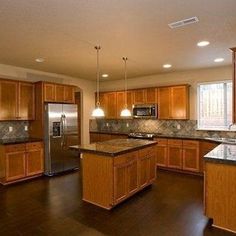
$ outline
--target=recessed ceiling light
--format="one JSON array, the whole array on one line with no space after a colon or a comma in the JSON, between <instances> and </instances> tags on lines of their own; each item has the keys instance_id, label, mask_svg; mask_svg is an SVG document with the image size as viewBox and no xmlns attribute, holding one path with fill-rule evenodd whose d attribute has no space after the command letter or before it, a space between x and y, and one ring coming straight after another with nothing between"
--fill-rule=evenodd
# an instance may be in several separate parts
<instances>
[{"instance_id":1,"label":"recessed ceiling light","mask_svg":"<svg viewBox=\"0 0 236 236\"><path fill-rule=\"evenodd\" d=\"M224 58L217 58L213 61L216 62L223 62L224 60Z\"/></svg>"},{"instance_id":2,"label":"recessed ceiling light","mask_svg":"<svg viewBox=\"0 0 236 236\"><path fill-rule=\"evenodd\" d=\"M164 63L163 68L171 68L173 66L170 64L165 64Z\"/></svg>"},{"instance_id":3,"label":"recessed ceiling light","mask_svg":"<svg viewBox=\"0 0 236 236\"><path fill-rule=\"evenodd\" d=\"M197 43L197 46L202 47L206 46L210 44L210 42L206 41L201 41Z\"/></svg>"},{"instance_id":4,"label":"recessed ceiling light","mask_svg":"<svg viewBox=\"0 0 236 236\"><path fill-rule=\"evenodd\" d=\"M39 63L45 62L44 61L44 59L42 58L36 58L35 61Z\"/></svg>"},{"instance_id":5,"label":"recessed ceiling light","mask_svg":"<svg viewBox=\"0 0 236 236\"><path fill-rule=\"evenodd\" d=\"M109 75L107 74L102 74L102 77L105 78L109 77Z\"/></svg>"}]
</instances>

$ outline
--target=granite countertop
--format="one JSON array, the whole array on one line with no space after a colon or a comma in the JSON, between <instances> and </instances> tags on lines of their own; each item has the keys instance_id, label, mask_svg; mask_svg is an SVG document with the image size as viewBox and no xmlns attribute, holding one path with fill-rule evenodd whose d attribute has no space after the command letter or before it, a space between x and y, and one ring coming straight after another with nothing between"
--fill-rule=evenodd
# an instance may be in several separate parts
<instances>
[{"instance_id":1,"label":"granite countertop","mask_svg":"<svg viewBox=\"0 0 236 236\"><path fill-rule=\"evenodd\" d=\"M152 133L154 134L154 138L165 138L180 139L184 139L199 140L203 140L220 143L231 144L236 144L236 139L232 138L228 138L210 137L194 136L188 135L166 134L156 133ZM90 133L95 133L119 135L127 135L128 137L128 133L117 132L111 131L90 131Z\"/></svg>"},{"instance_id":2,"label":"granite countertop","mask_svg":"<svg viewBox=\"0 0 236 236\"><path fill-rule=\"evenodd\" d=\"M92 153L109 156L115 156L127 153L128 152L137 150L146 147L157 144L157 142L156 141L152 141L139 139L116 139L112 140L90 144L78 146L79 145L71 146L69 147L72 149L77 150L82 153L86 152L88 153Z\"/></svg>"},{"instance_id":3,"label":"granite countertop","mask_svg":"<svg viewBox=\"0 0 236 236\"><path fill-rule=\"evenodd\" d=\"M236 165L236 145L224 144L220 144L222 145L219 145L211 151L204 156L204 160L207 161L218 163L227 164L232 164Z\"/></svg>"},{"instance_id":4,"label":"granite countertop","mask_svg":"<svg viewBox=\"0 0 236 236\"><path fill-rule=\"evenodd\" d=\"M38 142L43 141L43 139L37 138L32 138L29 137L25 138L14 138L4 139L0 139L0 145L4 145L17 144L25 143L34 142Z\"/></svg>"}]
</instances>

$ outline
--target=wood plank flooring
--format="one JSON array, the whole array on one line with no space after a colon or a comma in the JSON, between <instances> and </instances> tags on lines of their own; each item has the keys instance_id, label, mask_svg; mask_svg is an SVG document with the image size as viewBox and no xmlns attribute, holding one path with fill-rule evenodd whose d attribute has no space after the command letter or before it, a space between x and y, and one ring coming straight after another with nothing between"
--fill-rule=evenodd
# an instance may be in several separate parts
<instances>
[{"instance_id":1,"label":"wood plank flooring","mask_svg":"<svg viewBox=\"0 0 236 236\"><path fill-rule=\"evenodd\" d=\"M137 236L141 235L174 236L199 236L203 235L210 236L226 236L234 234L217 229L211 227L208 223L208 219L203 216L203 181L201 177L186 175L164 171L158 171L157 178L153 186L148 188L134 196L111 211L107 211L87 203L82 202L81 197L81 186L80 173L76 172L69 174L52 178L46 177L10 186L0 186L0 236L11 235L67 235L71 236L76 235L88 236L99 235L133 235Z\"/></svg>"}]
</instances>

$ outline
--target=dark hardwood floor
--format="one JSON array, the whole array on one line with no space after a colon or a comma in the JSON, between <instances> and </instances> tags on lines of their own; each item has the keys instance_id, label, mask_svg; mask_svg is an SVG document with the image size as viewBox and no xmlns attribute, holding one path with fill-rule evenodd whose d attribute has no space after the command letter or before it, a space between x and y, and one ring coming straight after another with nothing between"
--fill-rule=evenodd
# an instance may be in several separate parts
<instances>
[{"instance_id":1,"label":"dark hardwood floor","mask_svg":"<svg viewBox=\"0 0 236 236\"><path fill-rule=\"evenodd\" d=\"M211 236L225 236L233 234L213 228L208 224L208 220L203 214L203 181L201 177L192 176L164 171L158 171L158 177L153 186L148 188L134 196L111 211L107 211L81 201L81 188L80 177L78 172L51 178L45 177L27 182L5 187L0 186L0 235L78 235L135 235L186 236L198 236L202 235Z\"/></svg>"}]
</instances>

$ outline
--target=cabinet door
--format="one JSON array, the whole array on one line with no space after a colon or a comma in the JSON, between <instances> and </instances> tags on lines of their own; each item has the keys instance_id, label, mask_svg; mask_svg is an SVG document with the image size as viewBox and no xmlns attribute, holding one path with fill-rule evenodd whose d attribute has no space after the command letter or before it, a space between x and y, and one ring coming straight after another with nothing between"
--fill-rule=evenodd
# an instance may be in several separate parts
<instances>
[{"instance_id":1,"label":"cabinet door","mask_svg":"<svg viewBox=\"0 0 236 236\"><path fill-rule=\"evenodd\" d=\"M0 80L0 120L16 120L17 118L17 97L18 83L14 81L6 81L2 80L1 82Z\"/></svg>"},{"instance_id":2,"label":"cabinet door","mask_svg":"<svg viewBox=\"0 0 236 236\"><path fill-rule=\"evenodd\" d=\"M64 86L64 102L69 103L75 103L75 88L72 86Z\"/></svg>"},{"instance_id":3,"label":"cabinet door","mask_svg":"<svg viewBox=\"0 0 236 236\"><path fill-rule=\"evenodd\" d=\"M55 95L56 99L55 97L56 102L64 102L64 100L65 86L63 85L57 85L56 83L55 88Z\"/></svg>"},{"instance_id":4,"label":"cabinet door","mask_svg":"<svg viewBox=\"0 0 236 236\"><path fill-rule=\"evenodd\" d=\"M108 92L110 93L106 93L107 99L107 113L106 118L110 118L112 119L116 118L117 113L116 109L117 103L116 96L116 92Z\"/></svg>"},{"instance_id":5,"label":"cabinet door","mask_svg":"<svg viewBox=\"0 0 236 236\"><path fill-rule=\"evenodd\" d=\"M19 113L18 115L20 120L34 120L35 116L35 88L33 84L29 83L27 83L19 82L19 110L18 108Z\"/></svg>"},{"instance_id":6,"label":"cabinet door","mask_svg":"<svg viewBox=\"0 0 236 236\"><path fill-rule=\"evenodd\" d=\"M6 181L11 181L19 179L25 177L26 172L25 157L25 151L20 151L18 152L6 153Z\"/></svg>"},{"instance_id":7,"label":"cabinet door","mask_svg":"<svg viewBox=\"0 0 236 236\"><path fill-rule=\"evenodd\" d=\"M159 88L158 91L158 119L170 119L170 104L171 100L170 93L170 89L169 87L165 87L163 88Z\"/></svg>"},{"instance_id":8,"label":"cabinet door","mask_svg":"<svg viewBox=\"0 0 236 236\"><path fill-rule=\"evenodd\" d=\"M139 162L138 160L139 166L139 187L142 188L148 185L149 184L150 176L150 158L149 156L145 156L143 157L139 157Z\"/></svg>"},{"instance_id":9,"label":"cabinet door","mask_svg":"<svg viewBox=\"0 0 236 236\"><path fill-rule=\"evenodd\" d=\"M168 166L169 168L182 169L182 147L174 146L169 145L168 148Z\"/></svg>"},{"instance_id":10,"label":"cabinet door","mask_svg":"<svg viewBox=\"0 0 236 236\"><path fill-rule=\"evenodd\" d=\"M107 98L106 93L102 92L104 93L99 93L99 98L100 106L103 110L105 115L105 118L107 118L107 104L108 106L107 102ZM95 102L96 100L95 104L96 106L97 99L97 95L95 92Z\"/></svg>"},{"instance_id":11,"label":"cabinet door","mask_svg":"<svg viewBox=\"0 0 236 236\"><path fill-rule=\"evenodd\" d=\"M198 172L199 172L199 149L198 147L194 147L188 146L190 147L184 146L183 149L183 170Z\"/></svg>"},{"instance_id":12,"label":"cabinet door","mask_svg":"<svg viewBox=\"0 0 236 236\"><path fill-rule=\"evenodd\" d=\"M134 95L134 104L144 104L146 101L146 90L144 89L137 89L139 90L135 90L133 91Z\"/></svg>"},{"instance_id":13,"label":"cabinet door","mask_svg":"<svg viewBox=\"0 0 236 236\"><path fill-rule=\"evenodd\" d=\"M103 141L111 140L112 138L110 134L100 134L100 139L101 143Z\"/></svg>"},{"instance_id":14,"label":"cabinet door","mask_svg":"<svg viewBox=\"0 0 236 236\"><path fill-rule=\"evenodd\" d=\"M121 164L114 166L114 202L117 203L121 201L127 197L127 163L123 163L125 164Z\"/></svg>"},{"instance_id":15,"label":"cabinet door","mask_svg":"<svg viewBox=\"0 0 236 236\"><path fill-rule=\"evenodd\" d=\"M49 102L54 102L56 100L55 91L55 84L48 83L44 83L44 101Z\"/></svg>"},{"instance_id":16,"label":"cabinet door","mask_svg":"<svg viewBox=\"0 0 236 236\"><path fill-rule=\"evenodd\" d=\"M117 110L116 108L117 112L117 118L120 118L120 114L123 109L124 109L126 101L125 100L125 92L123 91L118 92L116 93L117 101Z\"/></svg>"},{"instance_id":17,"label":"cabinet door","mask_svg":"<svg viewBox=\"0 0 236 236\"><path fill-rule=\"evenodd\" d=\"M134 103L134 92L132 91L127 91L127 107L131 112L132 115L132 111Z\"/></svg>"},{"instance_id":18,"label":"cabinet door","mask_svg":"<svg viewBox=\"0 0 236 236\"><path fill-rule=\"evenodd\" d=\"M132 195L134 193L138 190L138 170L137 159L134 159L136 160L130 162L127 167L127 193L128 195Z\"/></svg>"},{"instance_id":19,"label":"cabinet door","mask_svg":"<svg viewBox=\"0 0 236 236\"><path fill-rule=\"evenodd\" d=\"M43 149L34 149L36 150L31 150L27 151L26 158L26 176L32 176L34 175L43 173L44 169L43 153Z\"/></svg>"},{"instance_id":20,"label":"cabinet door","mask_svg":"<svg viewBox=\"0 0 236 236\"><path fill-rule=\"evenodd\" d=\"M146 91L146 103L150 103L155 104L157 103L157 89L155 88L147 88Z\"/></svg>"},{"instance_id":21,"label":"cabinet door","mask_svg":"<svg viewBox=\"0 0 236 236\"><path fill-rule=\"evenodd\" d=\"M171 118L174 119L189 119L189 101L188 90L188 86L177 86L171 88Z\"/></svg>"},{"instance_id":22,"label":"cabinet door","mask_svg":"<svg viewBox=\"0 0 236 236\"><path fill-rule=\"evenodd\" d=\"M158 166L166 167L167 165L167 145L157 145L156 148L156 162Z\"/></svg>"},{"instance_id":23,"label":"cabinet door","mask_svg":"<svg viewBox=\"0 0 236 236\"><path fill-rule=\"evenodd\" d=\"M156 157L155 153L150 153L150 167L149 178L149 182L153 182L156 178Z\"/></svg>"}]
</instances>

